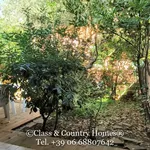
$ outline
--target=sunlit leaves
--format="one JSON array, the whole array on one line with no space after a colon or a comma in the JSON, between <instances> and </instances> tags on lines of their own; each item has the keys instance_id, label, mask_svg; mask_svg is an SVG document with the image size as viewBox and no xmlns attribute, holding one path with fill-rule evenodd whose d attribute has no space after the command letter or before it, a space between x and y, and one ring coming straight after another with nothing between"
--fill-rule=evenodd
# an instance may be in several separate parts
<instances>
[{"instance_id":1,"label":"sunlit leaves","mask_svg":"<svg viewBox=\"0 0 150 150\"><path fill-rule=\"evenodd\" d=\"M66 0L68 1L63 1L63 3L68 11L72 14L74 15L74 19L71 19L73 20L69 23L76 25L74 26L83 26L87 24L88 22L87 23L89 15L88 12L88 4L84 2L79 1L81 0L74 1L76 0Z\"/></svg>"}]
</instances>

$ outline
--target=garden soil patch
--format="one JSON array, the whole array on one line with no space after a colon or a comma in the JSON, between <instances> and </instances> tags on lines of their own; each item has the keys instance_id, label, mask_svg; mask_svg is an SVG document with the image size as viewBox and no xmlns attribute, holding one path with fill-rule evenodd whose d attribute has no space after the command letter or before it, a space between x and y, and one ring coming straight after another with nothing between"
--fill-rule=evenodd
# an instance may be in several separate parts
<instances>
[{"instance_id":1,"label":"garden soil patch","mask_svg":"<svg viewBox=\"0 0 150 150\"><path fill-rule=\"evenodd\" d=\"M150 148L150 139L149 134L146 129L149 129L148 125L145 124L145 121L142 109L140 107L136 102L117 102L114 104L112 104L107 107L107 109L101 110L97 119L97 124L96 129L92 129L100 133L110 133L115 132L119 133L120 131L123 135L117 136L119 135L111 135L98 136L98 135L93 137L93 140L98 140L113 141L113 146L118 147L129 149L145 149L149 150ZM64 116L60 116L60 118L57 126L57 130L60 134L62 131L71 132L75 132L80 131L89 133L89 129L90 119L88 118L81 118L78 116L71 117L71 112ZM17 129L15 129L20 131L25 132L28 130L40 130L42 126L42 118L39 118ZM53 116L52 118L50 118L46 126L46 131L51 132L52 132L54 127L55 119ZM60 135L59 138L68 139L75 139L77 140L87 138L92 138L89 136L64 136Z\"/></svg>"}]
</instances>

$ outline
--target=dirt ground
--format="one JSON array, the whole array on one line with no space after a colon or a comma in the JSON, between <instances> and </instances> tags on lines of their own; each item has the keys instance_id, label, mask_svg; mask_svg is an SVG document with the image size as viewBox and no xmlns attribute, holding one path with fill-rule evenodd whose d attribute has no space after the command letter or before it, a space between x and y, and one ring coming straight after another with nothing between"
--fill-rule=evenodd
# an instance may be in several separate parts
<instances>
[{"instance_id":1,"label":"dirt ground","mask_svg":"<svg viewBox=\"0 0 150 150\"><path fill-rule=\"evenodd\" d=\"M150 150L150 139L149 132L146 132L146 128L149 128L149 126L145 124L145 120L143 111L139 103L135 102L117 102L108 106L107 105L107 109L101 110L98 116L96 129L92 129L96 132L101 133L101 135L99 134L96 135L94 132L93 140L101 140L108 141L114 145L106 145L109 146L133 150ZM66 117L60 117L58 124L57 129L60 132L64 130L68 132L73 132L80 131L89 133L89 131L90 119L88 118L72 117L69 113ZM17 129L17 130L25 132L28 130L37 130L41 129L42 125L42 118L39 118L28 124ZM61 136L60 134L59 138L68 139L73 139L75 138L77 140L86 138L89 139L92 137L88 136ZM46 127L46 131L53 131L55 118L51 118L48 122ZM111 133L113 132L118 133L116 134L106 134L102 137L102 133ZM119 132L120 134L119 136L118 134Z\"/></svg>"}]
</instances>

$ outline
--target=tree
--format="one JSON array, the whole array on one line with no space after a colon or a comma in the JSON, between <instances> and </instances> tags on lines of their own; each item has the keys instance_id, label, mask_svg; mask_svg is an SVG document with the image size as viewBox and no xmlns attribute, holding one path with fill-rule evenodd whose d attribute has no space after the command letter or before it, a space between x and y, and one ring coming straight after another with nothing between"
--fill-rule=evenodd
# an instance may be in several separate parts
<instances>
[{"instance_id":1,"label":"tree","mask_svg":"<svg viewBox=\"0 0 150 150\"><path fill-rule=\"evenodd\" d=\"M114 18L113 23L117 28L113 33L118 36L128 44L131 48L131 52L127 52L133 57L132 61L136 62L138 71L139 82L141 93L143 97L143 106L146 112L146 116L150 121L150 113L149 108L150 110L149 101L150 94L149 92L150 86L149 81L150 77L149 70L149 62L148 58L149 52L149 36L150 30L149 32L150 27L150 23L149 18L150 16L148 12L150 12L150 1L138 0L130 1L132 0L124 1L118 1L120 0L112 2L111 4L115 10L114 13ZM110 31L111 33L113 28L111 28ZM143 67L141 63L141 62L143 62ZM116 30L120 29L119 30L119 31Z\"/></svg>"},{"instance_id":2,"label":"tree","mask_svg":"<svg viewBox=\"0 0 150 150\"><path fill-rule=\"evenodd\" d=\"M101 1L97 0L85 1L80 1L68 0L64 2L64 3L68 11L74 14L73 23L77 26L91 25L99 30L103 35L107 35L111 36L111 39L116 39L118 43L123 42L125 43L126 47L123 51L127 53L130 59L136 64L138 72L139 81L139 85L142 97L144 98L142 103L148 117L150 121L150 105L149 107L150 88L149 57L148 59L149 53L149 46L150 24L150 2L147 0L111 0Z\"/></svg>"},{"instance_id":3,"label":"tree","mask_svg":"<svg viewBox=\"0 0 150 150\"><path fill-rule=\"evenodd\" d=\"M54 22L51 22L43 17L38 20L40 22L40 26L37 27L33 22L32 17L31 19L32 14L27 9L26 14L27 21L23 28L21 32L3 33L3 36L7 38L7 40L13 43L12 48L14 49L18 48L19 50L16 57L10 62L6 64L3 70L3 80L11 80L13 93L11 90L11 95L19 88L22 92L22 97L26 98L27 106L32 109L30 110L35 112L39 109L41 115L43 119L43 125L42 130L45 130L46 121L52 113L56 112L56 122L54 128L55 131L58 119L58 116L61 111L68 111L74 108L74 96L76 92L76 88L77 84L80 79L76 80L75 75L79 73L85 72L84 68L81 61L77 58L70 52L66 51L56 37L56 26L52 26ZM14 55L14 51L11 51L11 54ZM16 89L13 87L17 85ZM5 50L5 47L2 48Z\"/></svg>"}]
</instances>

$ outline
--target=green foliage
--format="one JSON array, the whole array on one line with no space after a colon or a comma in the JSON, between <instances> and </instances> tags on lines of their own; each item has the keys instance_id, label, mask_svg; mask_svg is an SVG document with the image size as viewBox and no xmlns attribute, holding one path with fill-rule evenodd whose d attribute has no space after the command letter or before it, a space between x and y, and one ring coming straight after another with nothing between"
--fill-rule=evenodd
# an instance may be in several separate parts
<instances>
[{"instance_id":1,"label":"green foliage","mask_svg":"<svg viewBox=\"0 0 150 150\"><path fill-rule=\"evenodd\" d=\"M99 112L98 111L100 107L100 112L98 113L101 113L106 110L107 110L108 105L112 104L115 102L110 99L105 97L103 98L96 99L90 98L86 101L87 102L83 104L82 108L80 108L78 107L73 110L72 115L80 118L88 118L92 116L92 117L97 116L95 115Z\"/></svg>"},{"instance_id":2,"label":"green foliage","mask_svg":"<svg viewBox=\"0 0 150 150\"><path fill-rule=\"evenodd\" d=\"M68 11L70 11L68 12L74 15L72 16L74 16L72 20L70 20L70 23L74 25L75 26L83 26L87 24L88 22L89 15L88 8L88 2L84 1L83 2L79 0L66 0L68 1L63 1L63 3L65 6L67 10Z\"/></svg>"},{"instance_id":3,"label":"green foliage","mask_svg":"<svg viewBox=\"0 0 150 150\"><path fill-rule=\"evenodd\" d=\"M13 85L12 94L19 88L22 90L22 95L27 101L28 107L30 107L32 111L37 111L39 108L42 115L50 115L51 113L65 110L65 112L72 109L77 106L75 113L85 117L95 115L101 104L101 99L109 95L114 83L112 83L114 72L108 72L111 77L106 74L98 86L89 78L87 78L87 73L85 69L82 65L85 57L80 55L78 58L73 53L70 47L64 48L65 47L57 37L61 35L62 37L67 36L66 30L69 25L73 25L75 28L69 40L77 39L77 33L78 27L85 26L91 27L94 33L97 37L97 42L93 37L90 39L81 41L82 45L94 53L97 46L98 54L99 52L98 60L94 61L104 67L105 58L110 57L113 61L121 58L122 51L123 52L127 53L129 58L135 63L137 60L137 55L144 64L146 60L142 58L147 54L145 50L148 46L149 33L150 5L149 1L141 0L109 0L105 1L95 0L62 0L58 1L30 0L25 1L11 0L5 0L3 8L3 14L5 17L1 18L0 23L1 30L0 33L0 56L1 72L3 75L3 79L10 79ZM103 103L101 107L105 107L105 103ZM118 75L122 72L118 70ZM105 44L101 45L105 40ZM15 85L19 86L16 89ZM93 46L91 49L88 47Z\"/></svg>"},{"instance_id":4,"label":"green foliage","mask_svg":"<svg viewBox=\"0 0 150 150\"><path fill-rule=\"evenodd\" d=\"M19 85L19 88L23 89L22 96L25 98L31 98L31 102L29 102L32 106L33 107L41 108L42 107L42 103L47 103L52 106L52 100L53 94L57 94L62 100L67 101L68 105L70 105L71 100L75 91L75 88L76 82L73 77L73 72L77 72L80 69L82 70L82 68L79 68L79 64L75 64L68 60L64 60L60 58L56 58L58 59L54 59L47 61L48 60L44 61L43 60L35 62L28 62L21 64L20 63L9 65L7 72L11 78L11 82Z\"/></svg>"},{"instance_id":5,"label":"green foliage","mask_svg":"<svg viewBox=\"0 0 150 150\"><path fill-rule=\"evenodd\" d=\"M28 20L20 32L6 33L1 34L5 40L3 43L3 50L7 51L5 41L10 41L8 42L13 44L10 46L14 49L9 52L13 56L8 62L5 58L5 68L3 71L3 80L11 80L12 87L11 92L12 96L17 89L21 89L22 93L22 97L26 99L27 105L31 110L35 112L39 109L42 116L44 120L43 125L43 130L45 127L45 122L51 113L55 111L57 116L59 111L68 111L73 109L75 103L74 98L75 94L79 94L77 90L77 84L83 79L82 75L80 78L75 77L79 74L83 74L85 80L86 78L84 74L86 71L82 65L82 61L77 58L73 55L71 51L66 51L56 37L56 24L55 26L48 20L44 18L40 18L41 23L40 26L36 26L33 22L32 17L29 10L26 11L27 20ZM18 49L16 57L15 52L14 54L15 49Z\"/></svg>"}]
</instances>

